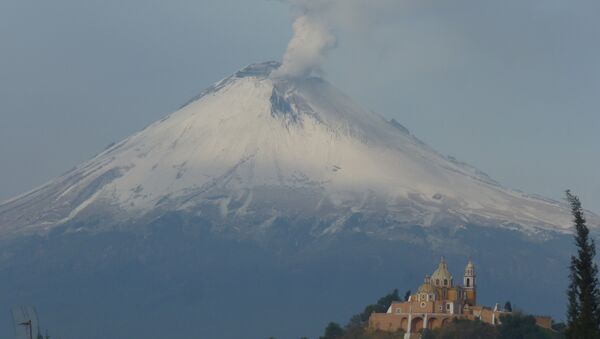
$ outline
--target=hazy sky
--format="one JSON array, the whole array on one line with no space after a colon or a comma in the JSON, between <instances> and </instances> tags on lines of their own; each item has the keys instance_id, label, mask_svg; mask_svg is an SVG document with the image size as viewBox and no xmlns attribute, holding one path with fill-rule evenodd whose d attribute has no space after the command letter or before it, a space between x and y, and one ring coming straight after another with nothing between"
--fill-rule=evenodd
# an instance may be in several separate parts
<instances>
[{"instance_id":1,"label":"hazy sky","mask_svg":"<svg viewBox=\"0 0 600 339\"><path fill-rule=\"evenodd\" d=\"M507 186L559 199L568 187L580 195L586 207L600 214L600 4L595 0L457 0L453 1L415 0L348 0L360 6L350 11L343 7L326 17L337 36L337 47L330 52L323 67L326 78L368 108L401 122L420 138L444 154L452 155L481 169ZM38 186L103 150L106 145L123 138L172 111L206 87L250 63L281 59L292 34L289 6L277 0L52 0L1 0L0 9L0 201Z\"/></svg>"}]
</instances>

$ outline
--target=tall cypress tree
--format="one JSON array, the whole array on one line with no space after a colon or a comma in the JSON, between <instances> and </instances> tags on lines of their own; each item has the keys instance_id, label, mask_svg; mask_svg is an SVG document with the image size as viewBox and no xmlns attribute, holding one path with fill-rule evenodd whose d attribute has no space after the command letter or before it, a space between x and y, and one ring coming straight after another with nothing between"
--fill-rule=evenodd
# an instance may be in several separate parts
<instances>
[{"instance_id":1,"label":"tall cypress tree","mask_svg":"<svg viewBox=\"0 0 600 339\"><path fill-rule=\"evenodd\" d=\"M580 200L568 190L566 196L571 208L575 230L575 242L577 249L577 256L571 256L570 273L570 282L568 290L567 329L566 334L568 339L596 339L600 338L600 294L598 278L598 270L597 266L594 262L594 258L596 253L595 242L590 237Z\"/></svg>"}]
</instances>

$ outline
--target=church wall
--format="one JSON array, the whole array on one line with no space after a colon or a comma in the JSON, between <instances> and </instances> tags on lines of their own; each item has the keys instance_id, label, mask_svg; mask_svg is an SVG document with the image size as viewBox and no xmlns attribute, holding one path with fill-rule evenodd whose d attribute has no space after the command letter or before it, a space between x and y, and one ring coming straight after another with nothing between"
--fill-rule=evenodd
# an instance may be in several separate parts
<instances>
[{"instance_id":1,"label":"church wall","mask_svg":"<svg viewBox=\"0 0 600 339\"><path fill-rule=\"evenodd\" d=\"M369 328L379 330L394 332L400 330L406 331L407 321L408 317L404 316L400 316L392 314L380 313L373 313L369 319Z\"/></svg>"},{"instance_id":2,"label":"church wall","mask_svg":"<svg viewBox=\"0 0 600 339\"><path fill-rule=\"evenodd\" d=\"M412 308L412 312L415 313L434 313L435 311L434 309L435 303L431 301L427 302L414 302Z\"/></svg>"},{"instance_id":3,"label":"church wall","mask_svg":"<svg viewBox=\"0 0 600 339\"><path fill-rule=\"evenodd\" d=\"M448 290L447 299L451 301L455 301L458 300L458 296L457 289L453 288L452 288Z\"/></svg>"},{"instance_id":4,"label":"church wall","mask_svg":"<svg viewBox=\"0 0 600 339\"><path fill-rule=\"evenodd\" d=\"M471 305L476 305L476 291L473 289L468 289L470 290L466 290L467 298L467 303Z\"/></svg>"},{"instance_id":5,"label":"church wall","mask_svg":"<svg viewBox=\"0 0 600 339\"><path fill-rule=\"evenodd\" d=\"M551 317L543 316L537 316L535 317L536 321L536 324L541 327L543 328L550 329L552 328L552 319Z\"/></svg>"},{"instance_id":6,"label":"church wall","mask_svg":"<svg viewBox=\"0 0 600 339\"><path fill-rule=\"evenodd\" d=\"M490 324L494 324L493 321L494 317L494 313L492 310L488 309L483 309L481 312L481 320L486 323Z\"/></svg>"}]
</instances>

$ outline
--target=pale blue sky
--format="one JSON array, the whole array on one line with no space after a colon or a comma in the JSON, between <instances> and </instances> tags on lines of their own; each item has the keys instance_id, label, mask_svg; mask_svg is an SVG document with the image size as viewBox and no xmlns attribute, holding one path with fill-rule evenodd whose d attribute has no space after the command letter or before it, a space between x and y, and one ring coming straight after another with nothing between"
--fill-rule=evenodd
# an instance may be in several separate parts
<instances>
[{"instance_id":1,"label":"pale blue sky","mask_svg":"<svg viewBox=\"0 0 600 339\"><path fill-rule=\"evenodd\" d=\"M382 12L350 29L338 29L338 48L332 52L323 68L328 79L364 106L403 123L417 136L444 154L450 154L479 168L507 186L560 199L566 187L579 193L586 207L600 213L600 3L596 0L504 0L500 1L462 0L451 1L407 0ZM288 8L282 2L265 0L87 0L2 0L0 6L0 200L34 188L102 150L105 146L138 130L176 108L208 85L251 63L281 58L292 32Z\"/></svg>"}]
</instances>

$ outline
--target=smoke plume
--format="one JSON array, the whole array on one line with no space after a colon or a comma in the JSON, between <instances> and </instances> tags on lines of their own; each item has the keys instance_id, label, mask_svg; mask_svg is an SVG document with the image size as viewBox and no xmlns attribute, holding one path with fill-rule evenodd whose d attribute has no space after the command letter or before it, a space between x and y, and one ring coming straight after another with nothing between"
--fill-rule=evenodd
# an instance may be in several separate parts
<instances>
[{"instance_id":1,"label":"smoke plume","mask_svg":"<svg viewBox=\"0 0 600 339\"><path fill-rule=\"evenodd\" d=\"M411 0L279 0L291 6L293 15L293 34L283 58L282 65L279 69L272 73L272 77L285 78L291 78L306 77L313 73L320 73L322 65L329 51L336 47L337 41L336 33L347 32L353 35L360 35L393 16L395 21L398 9Z\"/></svg>"},{"instance_id":2,"label":"smoke plume","mask_svg":"<svg viewBox=\"0 0 600 339\"><path fill-rule=\"evenodd\" d=\"M286 52L283 58L282 66L272 74L275 77L287 77L292 78L305 77L314 72L318 72L323 61L328 51L334 47L336 43L336 38L324 22L320 22L319 18L306 14L298 16L295 20L293 26L294 35L290 41Z\"/></svg>"}]
</instances>

